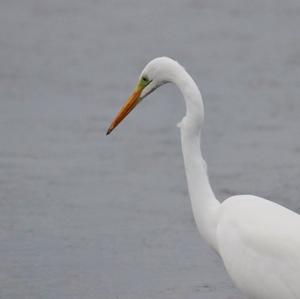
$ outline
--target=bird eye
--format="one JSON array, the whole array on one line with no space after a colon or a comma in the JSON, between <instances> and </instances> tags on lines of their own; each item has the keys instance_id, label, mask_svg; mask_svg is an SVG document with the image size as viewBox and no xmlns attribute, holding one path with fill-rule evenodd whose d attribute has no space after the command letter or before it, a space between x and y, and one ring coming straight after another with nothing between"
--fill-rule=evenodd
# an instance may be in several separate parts
<instances>
[{"instance_id":1,"label":"bird eye","mask_svg":"<svg viewBox=\"0 0 300 299\"><path fill-rule=\"evenodd\" d=\"M150 81L151 82L147 76L142 76L140 80L140 83L138 84L140 84L144 87L146 87L149 83L150 85Z\"/></svg>"}]
</instances>

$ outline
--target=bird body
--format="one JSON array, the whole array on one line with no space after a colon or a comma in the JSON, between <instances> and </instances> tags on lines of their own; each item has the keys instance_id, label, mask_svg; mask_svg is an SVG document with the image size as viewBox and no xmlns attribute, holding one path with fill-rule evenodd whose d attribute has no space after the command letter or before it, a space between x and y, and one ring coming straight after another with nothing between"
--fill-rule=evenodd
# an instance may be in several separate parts
<instances>
[{"instance_id":1,"label":"bird body","mask_svg":"<svg viewBox=\"0 0 300 299\"><path fill-rule=\"evenodd\" d=\"M221 203L216 198L211 187L207 173L207 168L201 152L201 129L204 118L203 102L201 94L195 82L182 66L172 59L165 57L160 57L151 61L142 72L137 86L112 123L107 133L108 135L140 101L161 85L169 82L174 83L182 93L186 106L186 115L178 125L181 132L181 142L189 194L191 201L194 218L200 233L205 240L221 257L228 273L238 288L247 296L252 299L300 299L300 215L271 201L251 195L241 195L230 197Z\"/></svg>"},{"instance_id":2,"label":"bird body","mask_svg":"<svg viewBox=\"0 0 300 299\"><path fill-rule=\"evenodd\" d=\"M300 228L300 219L299 215L275 203L259 197L248 195L241 195L228 198L221 204L218 210L218 222L216 232L216 236L218 248L218 252L222 258L227 271L239 289L241 289L249 298L258 299L293 299L300 298L300 240L299 236Z\"/></svg>"}]
</instances>

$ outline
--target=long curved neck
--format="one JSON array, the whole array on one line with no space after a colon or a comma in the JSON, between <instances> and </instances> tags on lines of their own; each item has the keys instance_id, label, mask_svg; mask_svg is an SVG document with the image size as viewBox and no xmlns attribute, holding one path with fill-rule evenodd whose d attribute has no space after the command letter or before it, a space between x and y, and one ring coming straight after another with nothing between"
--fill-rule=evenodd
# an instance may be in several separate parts
<instances>
[{"instance_id":1,"label":"long curved neck","mask_svg":"<svg viewBox=\"0 0 300 299\"><path fill-rule=\"evenodd\" d=\"M201 94L196 84L189 74L180 66L176 72L177 74L173 81L179 88L184 98L186 105L186 115L178 126L181 128L181 142L189 194L191 199L192 207L195 220L198 228L201 234L208 243L217 251L216 236L217 214L220 203L216 198L212 190L207 173L206 163L202 156L201 149L201 126L203 122L204 114L203 103Z\"/></svg>"}]
</instances>

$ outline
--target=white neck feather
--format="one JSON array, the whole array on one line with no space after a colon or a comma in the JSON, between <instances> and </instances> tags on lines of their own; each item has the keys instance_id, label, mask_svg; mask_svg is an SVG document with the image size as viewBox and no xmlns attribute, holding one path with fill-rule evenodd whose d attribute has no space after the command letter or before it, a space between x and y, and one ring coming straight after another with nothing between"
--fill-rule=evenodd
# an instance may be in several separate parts
<instances>
[{"instance_id":1,"label":"white neck feather","mask_svg":"<svg viewBox=\"0 0 300 299\"><path fill-rule=\"evenodd\" d=\"M186 115L178 126L181 128L181 137L182 149L185 167L188 189L191 200L194 217L198 228L201 234L208 243L217 251L216 236L216 217L220 203L216 198L212 190L207 173L206 163L202 156L200 145L201 145L201 124L203 123L204 115L203 103L201 94L196 84L189 74L179 65L172 82L176 84L180 90L184 98L186 105Z\"/></svg>"}]
</instances>

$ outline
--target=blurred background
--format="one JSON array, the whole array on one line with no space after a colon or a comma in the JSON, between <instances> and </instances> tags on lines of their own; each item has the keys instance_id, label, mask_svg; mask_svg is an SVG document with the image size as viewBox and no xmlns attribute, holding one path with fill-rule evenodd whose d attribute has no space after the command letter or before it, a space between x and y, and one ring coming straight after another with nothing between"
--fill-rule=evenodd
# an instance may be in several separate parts
<instances>
[{"instance_id":1,"label":"blurred background","mask_svg":"<svg viewBox=\"0 0 300 299\"><path fill-rule=\"evenodd\" d=\"M214 190L220 200L238 193L260 195L300 212L300 142L299 138L300 114L300 5L298 1L245 1L185 0L168 1L26 0L0 0L0 260L0 297L6 299L21 298L124 299L157 298L245 299L233 286L220 260L199 236L194 223L187 191L181 154L179 132L175 125L183 117L185 110L181 96L174 86L167 85L146 99L110 137L104 136L110 121L133 88L144 65L154 57L165 55L174 58L184 65L199 85L205 101L206 119L203 135L203 150Z\"/></svg>"}]
</instances>

